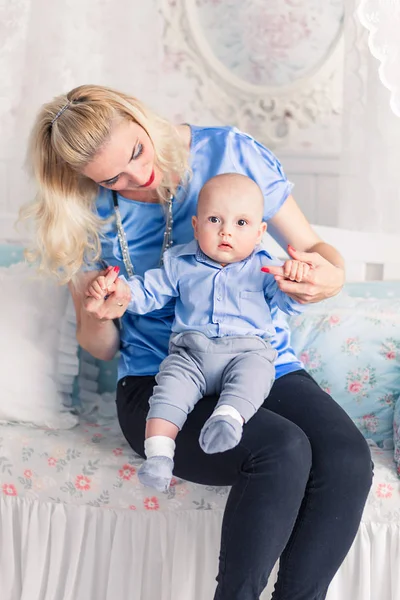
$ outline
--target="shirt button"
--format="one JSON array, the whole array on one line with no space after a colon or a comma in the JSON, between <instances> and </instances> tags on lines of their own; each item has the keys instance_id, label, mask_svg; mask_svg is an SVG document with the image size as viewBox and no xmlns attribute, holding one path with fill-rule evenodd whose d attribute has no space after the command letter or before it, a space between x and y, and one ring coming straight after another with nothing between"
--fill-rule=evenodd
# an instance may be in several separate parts
<instances>
[{"instance_id":1,"label":"shirt button","mask_svg":"<svg viewBox=\"0 0 400 600\"><path fill-rule=\"evenodd\" d=\"M221 296L218 296L217 299L217 301L221 301L222 297L221 299Z\"/></svg>"}]
</instances>

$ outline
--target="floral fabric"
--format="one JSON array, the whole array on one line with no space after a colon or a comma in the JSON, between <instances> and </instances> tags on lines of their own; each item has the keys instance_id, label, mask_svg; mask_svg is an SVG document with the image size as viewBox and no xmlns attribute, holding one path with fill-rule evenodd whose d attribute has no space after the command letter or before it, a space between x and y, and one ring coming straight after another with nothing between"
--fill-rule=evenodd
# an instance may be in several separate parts
<instances>
[{"instance_id":1,"label":"floral fabric","mask_svg":"<svg viewBox=\"0 0 400 600\"><path fill-rule=\"evenodd\" d=\"M146 513L160 511L167 513L178 510L210 511L224 509L229 491L228 487L203 486L176 479L168 492L160 493L141 485L137 477L137 471L143 460L128 447L115 419L103 420L99 422L84 420L74 430L58 431L25 427L21 425L0 425L0 497L26 499L31 501L60 503L72 505L84 505L106 509L123 509ZM375 477L363 518L364 522L388 522L398 519L400 484L394 469L392 451L380 449L372 443L372 457L375 464Z\"/></svg>"},{"instance_id":2,"label":"floral fabric","mask_svg":"<svg viewBox=\"0 0 400 600\"><path fill-rule=\"evenodd\" d=\"M310 307L301 315L291 319L292 341L295 350L309 372L316 380L344 409L348 413L365 437L371 439L381 446L393 447L393 414L395 405L400 392L400 298L352 298L344 293L340 296Z\"/></svg>"},{"instance_id":3,"label":"floral fabric","mask_svg":"<svg viewBox=\"0 0 400 600\"><path fill-rule=\"evenodd\" d=\"M98 421L82 419L76 428L62 432L50 429L25 427L21 425L0 425L0 495L23 497L33 500L143 511L168 511L178 509L210 510L224 506L229 488L200 486L174 478L169 492L161 494L140 484L137 477L137 471L142 462L141 458L133 452L125 440L115 418L103 419Z\"/></svg>"}]
</instances>

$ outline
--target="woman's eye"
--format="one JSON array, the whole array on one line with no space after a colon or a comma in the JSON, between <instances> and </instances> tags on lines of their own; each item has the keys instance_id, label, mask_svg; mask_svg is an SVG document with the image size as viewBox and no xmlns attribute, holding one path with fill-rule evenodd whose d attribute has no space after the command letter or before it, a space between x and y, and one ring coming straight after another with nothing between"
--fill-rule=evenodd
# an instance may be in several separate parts
<instances>
[{"instance_id":1,"label":"woman's eye","mask_svg":"<svg viewBox=\"0 0 400 600\"><path fill-rule=\"evenodd\" d=\"M132 154L132 159L137 159L143 152L143 145L140 143L139 143L136 148L133 155Z\"/></svg>"},{"instance_id":2,"label":"woman's eye","mask_svg":"<svg viewBox=\"0 0 400 600\"><path fill-rule=\"evenodd\" d=\"M243 219L239 219L237 223L238 225L242 227L243 226L247 224L247 221Z\"/></svg>"},{"instance_id":3,"label":"woman's eye","mask_svg":"<svg viewBox=\"0 0 400 600\"><path fill-rule=\"evenodd\" d=\"M114 178L114 179L107 182L106 183L106 184L104 185L111 186L115 185L118 181L119 177L118 177Z\"/></svg>"},{"instance_id":4,"label":"woman's eye","mask_svg":"<svg viewBox=\"0 0 400 600\"><path fill-rule=\"evenodd\" d=\"M214 216L211 216L208 218L209 222L214 223L219 223L219 218Z\"/></svg>"}]
</instances>

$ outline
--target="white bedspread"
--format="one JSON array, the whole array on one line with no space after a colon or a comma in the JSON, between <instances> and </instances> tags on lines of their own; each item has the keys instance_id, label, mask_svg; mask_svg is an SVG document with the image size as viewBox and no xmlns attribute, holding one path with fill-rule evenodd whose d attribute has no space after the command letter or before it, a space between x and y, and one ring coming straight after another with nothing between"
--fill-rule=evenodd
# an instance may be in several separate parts
<instances>
[{"instance_id":1,"label":"white bedspread","mask_svg":"<svg viewBox=\"0 0 400 600\"><path fill-rule=\"evenodd\" d=\"M136 472L142 460L129 449L115 421L103 424L83 422L74 430L58 432L12 425L0 425L0 587L2 600L212 600L215 580L222 513L229 489L201 486L177 480L168 493L160 494L143 487L138 482ZM327 600L400 600L400 483L395 472L391 452L372 448L375 465L375 480L355 543L331 586ZM270 590L261 599L270 599Z\"/></svg>"}]
</instances>

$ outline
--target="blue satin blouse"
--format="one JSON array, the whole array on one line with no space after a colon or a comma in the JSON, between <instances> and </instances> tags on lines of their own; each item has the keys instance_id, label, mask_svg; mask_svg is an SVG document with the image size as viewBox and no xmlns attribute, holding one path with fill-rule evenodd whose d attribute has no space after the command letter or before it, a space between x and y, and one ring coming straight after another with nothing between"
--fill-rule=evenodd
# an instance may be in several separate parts
<instances>
[{"instance_id":1,"label":"blue satin blouse","mask_svg":"<svg viewBox=\"0 0 400 600\"><path fill-rule=\"evenodd\" d=\"M173 244L185 244L193 239L192 218L196 211L198 193L206 181L217 174L235 172L247 175L258 184L264 195L264 220L268 221L279 209L290 194L292 185L287 179L278 160L274 154L251 137L233 127L207 127L191 126L190 163L193 175L186 187L179 187L173 201ZM126 311L122 319L121 336L121 354L118 371L119 379L129 375L152 375L157 373L161 362L167 354L172 323L174 319L174 299L167 305L146 315L136 315ZM118 202L131 260L135 274L143 276L146 271L159 265L165 227L165 215L162 205L127 199L119 195ZM276 306L272 312L272 319L277 333L272 343L278 353L276 364L276 378L304 367L296 357L290 345L290 335L284 314ZM127 276L119 246L115 222L105 224L102 240L102 260L109 265L119 265L122 275ZM96 204L99 217L106 219L113 215L112 191L102 188L99 193Z\"/></svg>"}]
</instances>

